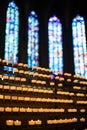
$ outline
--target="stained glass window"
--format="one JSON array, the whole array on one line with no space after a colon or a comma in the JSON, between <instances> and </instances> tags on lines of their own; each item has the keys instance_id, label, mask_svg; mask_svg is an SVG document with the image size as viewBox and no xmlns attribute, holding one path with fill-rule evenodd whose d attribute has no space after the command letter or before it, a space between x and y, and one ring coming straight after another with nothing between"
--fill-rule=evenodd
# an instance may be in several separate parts
<instances>
[{"instance_id":1,"label":"stained glass window","mask_svg":"<svg viewBox=\"0 0 87 130\"><path fill-rule=\"evenodd\" d=\"M17 64L18 60L18 56L17 58L18 52L18 40L19 26L19 13L18 8L14 2L10 2L7 9L6 22L6 28L5 43L5 57L4 55L5 59L5 60L10 61L12 61L13 64Z\"/></svg>"},{"instance_id":2,"label":"stained glass window","mask_svg":"<svg viewBox=\"0 0 87 130\"><path fill-rule=\"evenodd\" d=\"M39 51L38 53L39 49L39 25L38 18L35 12L33 11L32 11L29 16L28 21L28 64L30 68L34 66L38 66L39 62Z\"/></svg>"},{"instance_id":3,"label":"stained glass window","mask_svg":"<svg viewBox=\"0 0 87 130\"><path fill-rule=\"evenodd\" d=\"M48 42L49 48L48 46L49 54L49 68L56 74L59 72L63 73L63 54L62 39L62 26L60 20L61 19L59 19L55 16L54 16L50 18L48 24Z\"/></svg>"},{"instance_id":4,"label":"stained glass window","mask_svg":"<svg viewBox=\"0 0 87 130\"><path fill-rule=\"evenodd\" d=\"M86 38L85 29L85 25L84 18L82 16L78 15L73 19L72 24L72 30L73 38L72 36L73 40L73 50L74 54L73 52L74 56L74 62L75 74L79 76L85 76L87 79L87 57L86 42Z\"/></svg>"}]
</instances>

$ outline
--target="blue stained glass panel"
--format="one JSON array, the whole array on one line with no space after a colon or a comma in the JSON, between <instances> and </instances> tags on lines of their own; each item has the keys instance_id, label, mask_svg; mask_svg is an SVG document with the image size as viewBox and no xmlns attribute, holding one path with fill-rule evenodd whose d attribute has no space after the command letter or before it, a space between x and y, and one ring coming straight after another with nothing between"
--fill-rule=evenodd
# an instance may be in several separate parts
<instances>
[{"instance_id":1,"label":"blue stained glass panel","mask_svg":"<svg viewBox=\"0 0 87 130\"><path fill-rule=\"evenodd\" d=\"M5 52L4 56L5 60L10 61L12 61L13 64L17 64L18 62L18 55L17 57L18 53L18 41L19 43L18 39L19 35L18 37L19 29L19 13L18 8L14 2L10 2L7 9L6 20L6 28L5 33L6 31L5 40Z\"/></svg>"},{"instance_id":2,"label":"blue stained glass panel","mask_svg":"<svg viewBox=\"0 0 87 130\"><path fill-rule=\"evenodd\" d=\"M73 37L72 35L73 43L73 47L74 61L75 74L79 76L85 76L83 77L87 78L87 56L86 41L85 26L85 22L83 17L79 15L78 15L73 19L72 24L72 31Z\"/></svg>"},{"instance_id":3,"label":"blue stained glass panel","mask_svg":"<svg viewBox=\"0 0 87 130\"><path fill-rule=\"evenodd\" d=\"M60 21L60 19L59 19L55 16L54 16L50 18L48 24L48 43L49 47L48 45L49 55L49 68L56 74L59 72L63 73L63 54L62 39L62 25Z\"/></svg>"},{"instance_id":4,"label":"blue stained glass panel","mask_svg":"<svg viewBox=\"0 0 87 130\"><path fill-rule=\"evenodd\" d=\"M28 51L27 49L28 53L28 64L31 69L33 66L38 66L39 64L39 25L38 18L35 12L33 11L31 11L31 12L28 19Z\"/></svg>"}]
</instances>

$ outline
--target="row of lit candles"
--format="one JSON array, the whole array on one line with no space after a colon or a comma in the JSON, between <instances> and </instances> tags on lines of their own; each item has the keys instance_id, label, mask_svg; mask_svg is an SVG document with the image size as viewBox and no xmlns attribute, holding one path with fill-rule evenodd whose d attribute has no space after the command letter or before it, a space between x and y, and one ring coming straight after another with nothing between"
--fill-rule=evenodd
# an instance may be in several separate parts
<instances>
[{"instance_id":1,"label":"row of lit candles","mask_svg":"<svg viewBox=\"0 0 87 130\"><path fill-rule=\"evenodd\" d=\"M57 91L57 94L64 95L74 96L74 93L73 92L69 92L65 91L67 92L61 91Z\"/></svg>"},{"instance_id":2,"label":"row of lit candles","mask_svg":"<svg viewBox=\"0 0 87 130\"><path fill-rule=\"evenodd\" d=\"M7 76L7 75L2 75L2 74L0 74L0 78L1 80L8 80L8 81L18 81L18 82L26 82L26 78L25 77L14 77L14 76ZM42 80L38 80L38 79L36 80L36 79L31 79L31 83L33 83L33 84L37 84L37 85L40 84L40 85L46 85L46 81L45 80L42 81ZM84 81L81 81L79 82L80 85L82 84L82 85L87 85L87 82ZM55 85L55 82L54 81L51 81L49 82L50 86L54 86ZM81 89L81 87L79 86L76 87L76 86L73 87L74 89ZM78 80L74 80L73 83L78 83ZM61 78L58 80L63 81L64 80L64 78ZM71 79L67 79L67 82L71 82ZM41 74L38 74L41 75ZM41 77L41 76L40 76ZM44 76L43 76L44 77ZM43 78L44 79L44 78ZM61 79L61 80L60 79ZM59 85L59 84L58 84Z\"/></svg>"},{"instance_id":3,"label":"row of lit candles","mask_svg":"<svg viewBox=\"0 0 87 130\"><path fill-rule=\"evenodd\" d=\"M82 87L78 86L73 86L73 89L78 90L86 91L87 89L87 88L84 84Z\"/></svg>"},{"instance_id":4,"label":"row of lit candles","mask_svg":"<svg viewBox=\"0 0 87 130\"><path fill-rule=\"evenodd\" d=\"M16 107L11 108L13 107L0 107L0 112L55 112L53 113L57 112L61 112L59 113L66 111L62 108L55 108L57 109L51 108L31 108L27 107L29 108L20 107L22 108ZM73 108L72 111L70 112L73 112Z\"/></svg>"},{"instance_id":5,"label":"row of lit candles","mask_svg":"<svg viewBox=\"0 0 87 130\"><path fill-rule=\"evenodd\" d=\"M19 87L15 86L3 85L0 85L0 89L7 90L21 91L26 92L24 91L29 92L33 92L42 93L46 93L50 94L54 92L53 91L52 89L48 89L44 88L46 89L42 88L44 89L39 88L35 88L31 87L33 88L29 87L24 87L20 86L22 87L18 86Z\"/></svg>"},{"instance_id":6,"label":"row of lit candles","mask_svg":"<svg viewBox=\"0 0 87 130\"><path fill-rule=\"evenodd\" d=\"M81 90L81 87L79 86L73 86L73 89Z\"/></svg>"},{"instance_id":7,"label":"row of lit candles","mask_svg":"<svg viewBox=\"0 0 87 130\"><path fill-rule=\"evenodd\" d=\"M65 119L67 118L63 119L57 119L51 120L47 120L47 124L52 124L65 123L73 123L78 121L78 119L74 117L75 118ZM16 125L14 126L19 126L23 123L21 121L17 120L16 121L12 120L6 120L6 125L11 126ZM38 119L39 120L32 120L28 121L28 125L41 125L42 123L42 121ZM85 118L81 117L83 118L80 118L80 122L85 122Z\"/></svg>"},{"instance_id":8,"label":"row of lit candles","mask_svg":"<svg viewBox=\"0 0 87 130\"><path fill-rule=\"evenodd\" d=\"M72 83L78 83L81 85L82 84L83 85L87 85L87 81L81 81L77 82L79 81L76 79L72 81L74 82ZM66 79L67 82L71 82L72 80L68 78L69 79Z\"/></svg>"},{"instance_id":9,"label":"row of lit candles","mask_svg":"<svg viewBox=\"0 0 87 130\"><path fill-rule=\"evenodd\" d=\"M77 102L77 104L87 104L87 103L86 99L85 101L80 100L75 102Z\"/></svg>"},{"instance_id":10,"label":"row of lit candles","mask_svg":"<svg viewBox=\"0 0 87 130\"><path fill-rule=\"evenodd\" d=\"M73 123L78 121L78 119L74 117L75 118L65 119L67 118L63 119L57 119L51 120L47 120L47 124L52 124L65 123ZM83 116L81 119L80 117L80 122L85 122L85 118Z\"/></svg>"},{"instance_id":11,"label":"row of lit candles","mask_svg":"<svg viewBox=\"0 0 87 130\"><path fill-rule=\"evenodd\" d=\"M22 97L16 96L4 95L0 95L0 99L8 100L12 100L25 101L29 101L42 102L46 102L55 103L53 102L58 103L73 103L73 100L63 99L56 99L52 98L54 99L50 98L42 98L28 97ZM83 100L79 100L75 102L78 104L87 104L87 101L86 100L82 101Z\"/></svg>"},{"instance_id":12,"label":"row of lit candles","mask_svg":"<svg viewBox=\"0 0 87 130\"><path fill-rule=\"evenodd\" d=\"M52 98L54 99L50 98L40 98L36 97L38 98L32 97L25 97L19 96L21 97L17 96L4 95L0 95L0 99L11 100L25 101L29 101L42 102L48 102L55 103L53 102L58 103L73 103L73 100L63 99L56 99Z\"/></svg>"},{"instance_id":13,"label":"row of lit candles","mask_svg":"<svg viewBox=\"0 0 87 130\"><path fill-rule=\"evenodd\" d=\"M33 69L31 70L38 72L39 71L43 73L43 72L46 73L50 74L53 73L51 69L40 67L35 66L31 68Z\"/></svg>"},{"instance_id":14,"label":"row of lit candles","mask_svg":"<svg viewBox=\"0 0 87 130\"><path fill-rule=\"evenodd\" d=\"M0 62L3 64L8 65L12 65L14 67L13 63L11 62L13 61L9 61L4 59L0 59ZM28 64L19 63L15 65L19 67L24 67L28 68Z\"/></svg>"},{"instance_id":15,"label":"row of lit candles","mask_svg":"<svg viewBox=\"0 0 87 130\"><path fill-rule=\"evenodd\" d=\"M64 81L64 77L56 76L55 75L55 80L57 80L63 82Z\"/></svg>"},{"instance_id":16,"label":"row of lit candles","mask_svg":"<svg viewBox=\"0 0 87 130\"><path fill-rule=\"evenodd\" d=\"M34 88L25 87L21 87L17 86L19 87L14 86L4 85L0 85L0 89L13 90L15 90L19 91L17 90L22 91L28 91L32 92L45 93L53 93L53 90L49 89L50 90L46 89ZM87 93L86 95L83 93L79 93L75 94L71 92L57 91L57 94L65 95L74 96L75 95L80 97L81 96L82 97L87 96Z\"/></svg>"},{"instance_id":17,"label":"row of lit candles","mask_svg":"<svg viewBox=\"0 0 87 130\"><path fill-rule=\"evenodd\" d=\"M85 77L83 76L73 75L74 78L81 79L85 79Z\"/></svg>"},{"instance_id":18,"label":"row of lit candles","mask_svg":"<svg viewBox=\"0 0 87 130\"><path fill-rule=\"evenodd\" d=\"M47 79L51 79L51 76L46 74L37 73L33 72L29 72L29 75L32 76L34 77L32 78L42 78L40 79L44 78Z\"/></svg>"},{"instance_id":19,"label":"row of lit candles","mask_svg":"<svg viewBox=\"0 0 87 130\"><path fill-rule=\"evenodd\" d=\"M61 91L57 91L57 94L63 95L76 96L80 97L84 97L87 96L83 93L76 93L76 94L72 92L67 92Z\"/></svg>"},{"instance_id":20,"label":"row of lit candles","mask_svg":"<svg viewBox=\"0 0 87 130\"><path fill-rule=\"evenodd\" d=\"M12 125L17 126L21 126L22 125L22 121L18 120L6 120L6 125L9 126L14 126ZM39 120L30 120L28 121L28 125L41 125L42 123L42 121L38 119Z\"/></svg>"},{"instance_id":21,"label":"row of lit candles","mask_svg":"<svg viewBox=\"0 0 87 130\"><path fill-rule=\"evenodd\" d=\"M29 73L29 71L23 70L14 69L13 72L14 74L18 74L21 75L19 74L24 75L28 75Z\"/></svg>"},{"instance_id":22,"label":"row of lit candles","mask_svg":"<svg viewBox=\"0 0 87 130\"><path fill-rule=\"evenodd\" d=\"M70 73L65 73L62 75L69 77L73 76L73 78L74 78L77 79L75 78L80 79L85 79L85 77L83 76L73 75Z\"/></svg>"},{"instance_id":23,"label":"row of lit candles","mask_svg":"<svg viewBox=\"0 0 87 130\"><path fill-rule=\"evenodd\" d=\"M72 83L76 83L82 85L87 85L87 81L78 81L78 79L76 79L72 81L74 82Z\"/></svg>"},{"instance_id":24,"label":"row of lit candles","mask_svg":"<svg viewBox=\"0 0 87 130\"><path fill-rule=\"evenodd\" d=\"M44 81L40 80L37 80L33 79L31 81L32 84L39 85L37 84L42 85L46 85L46 81L42 80ZM55 82L50 81L49 84L50 86L54 86L55 84Z\"/></svg>"},{"instance_id":25,"label":"row of lit candles","mask_svg":"<svg viewBox=\"0 0 87 130\"><path fill-rule=\"evenodd\" d=\"M73 117L75 118L65 119L67 118L63 119L57 119L51 120L47 120L47 124L52 124L65 123L70 123L77 122L77 118Z\"/></svg>"},{"instance_id":26,"label":"row of lit candles","mask_svg":"<svg viewBox=\"0 0 87 130\"><path fill-rule=\"evenodd\" d=\"M1 89L2 89L6 90L4 89L9 90L21 91L32 92L45 93L53 93L53 90L52 89L48 89L44 88L46 89L42 88L44 89L39 88L27 87L17 86L3 85L1 83L0 88ZM74 96L74 95L83 97L86 96L87 96L87 94L81 93L74 94L73 92L67 92L61 91L57 91L57 94L65 95ZM58 87L62 87L62 84L58 84ZM78 86L74 86L73 89L79 88L78 87Z\"/></svg>"},{"instance_id":27,"label":"row of lit candles","mask_svg":"<svg viewBox=\"0 0 87 130\"><path fill-rule=\"evenodd\" d=\"M6 120L6 125L9 126L14 126L12 125L17 126L21 126L21 121L17 120L13 121L15 120Z\"/></svg>"},{"instance_id":28,"label":"row of lit candles","mask_svg":"<svg viewBox=\"0 0 87 130\"><path fill-rule=\"evenodd\" d=\"M27 107L29 108L19 107L21 108L17 107L0 107L0 112L55 112L53 113L58 112L60 113L65 112L65 109L61 108L54 108L56 109L52 108L31 108ZM73 112L77 112L77 109L73 108L69 108L71 109L67 109L67 112L71 112L69 113ZM81 114L82 113L86 112L86 110L84 109L80 109Z\"/></svg>"},{"instance_id":29,"label":"row of lit candles","mask_svg":"<svg viewBox=\"0 0 87 130\"><path fill-rule=\"evenodd\" d=\"M11 81L15 81L26 82L26 78L24 77L17 77L4 75L4 76L0 74L0 79L4 81L4 80L8 81L6 80Z\"/></svg>"}]
</instances>

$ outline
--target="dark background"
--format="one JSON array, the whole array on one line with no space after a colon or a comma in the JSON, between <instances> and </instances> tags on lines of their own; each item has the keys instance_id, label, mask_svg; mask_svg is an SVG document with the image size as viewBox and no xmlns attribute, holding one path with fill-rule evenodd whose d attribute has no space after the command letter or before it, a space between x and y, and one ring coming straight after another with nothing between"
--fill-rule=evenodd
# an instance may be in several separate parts
<instances>
[{"instance_id":1,"label":"dark background","mask_svg":"<svg viewBox=\"0 0 87 130\"><path fill-rule=\"evenodd\" d=\"M71 31L72 19L78 14L79 14L84 17L85 22L86 26L86 37L87 35L87 7L86 0L17 0L13 1L15 2L19 9L19 17L20 21L19 28L19 52L18 54L19 62L26 63L27 63L27 48L28 38L27 33L28 23L28 19L29 13L33 10L35 11L38 16L39 24L39 62L39 66L48 68L48 19L54 14L60 19L62 24L63 30L63 50L64 60L63 58L64 64L64 72L67 72L74 73L73 53L72 36L72 29ZM4 58L5 37L5 33L6 17L6 13L9 2L11 2L11 0L0 0L0 58Z\"/></svg>"}]
</instances>

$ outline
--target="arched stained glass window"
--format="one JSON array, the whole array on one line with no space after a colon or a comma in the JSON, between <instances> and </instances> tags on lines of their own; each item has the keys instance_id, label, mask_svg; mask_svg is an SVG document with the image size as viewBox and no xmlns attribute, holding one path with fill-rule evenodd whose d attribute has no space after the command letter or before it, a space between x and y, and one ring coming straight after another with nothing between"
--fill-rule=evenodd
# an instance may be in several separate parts
<instances>
[{"instance_id":1,"label":"arched stained glass window","mask_svg":"<svg viewBox=\"0 0 87 130\"><path fill-rule=\"evenodd\" d=\"M62 40L62 26L60 20L61 19L59 19L55 16L54 16L50 18L48 24L48 43L49 47L48 45L49 55L49 68L56 74L59 72L63 73L63 55Z\"/></svg>"},{"instance_id":2,"label":"arched stained glass window","mask_svg":"<svg viewBox=\"0 0 87 130\"><path fill-rule=\"evenodd\" d=\"M73 19L72 24L72 30L73 38L72 36L73 40L73 47L74 61L75 74L79 76L85 76L87 79L87 57L86 42L86 38L85 29L85 25L84 18L82 16L78 15Z\"/></svg>"},{"instance_id":3,"label":"arched stained glass window","mask_svg":"<svg viewBox=\"0 0 87 130\"><path fill-rule=\"evenodd\" d=\"M6 18L6 28L5 43L5 56L4 56L6 60L11 61L12 61L13 64L17 64L18 60L17 53L18 55L18 40L19 26L19 15L18 8L15 4L14 2L10 2L8 6Z\"/></svg>"},{"instance_id":4,"label":"arched stained glass window","mask_svg":"<svg viewBox=\"0 0 87 130\"><path fill-rule=\"evenodd\" d=\"M32 11L29 16L28 21L28 64L31 69L33 66L38 66L39 64L39 34L38 36L39 32L39 25L38 18L35 12L33 11Z\"/></svg>"}]
</instances>

